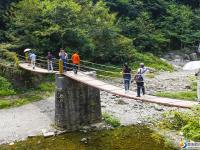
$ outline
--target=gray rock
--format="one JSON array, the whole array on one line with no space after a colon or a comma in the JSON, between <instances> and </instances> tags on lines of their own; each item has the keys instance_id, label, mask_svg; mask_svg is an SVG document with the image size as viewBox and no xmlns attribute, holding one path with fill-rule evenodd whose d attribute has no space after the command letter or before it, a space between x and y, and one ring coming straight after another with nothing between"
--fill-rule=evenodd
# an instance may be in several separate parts
<instances>
[{"instance_id":1,"label":"gray rock","mask_svg":"<svg viewBox=\"0 0 200 150\"><path fill-rule=\"evenodd\" d=\"M43 133L44 138L45 137L48 137L55 136L55 133L53 132L45 132L47 133Z\"/></svg>"},{"instance_id":2,"label":"gray rock","mask_svg":"<svg viewBox=\"0 0 200 150\"><path fill-rule=\"evenodd\" d=\"M9 143L10 146L15 144L13 143L15 142L13 142Z\"/></svg>"},{"instance_id":3,"label":"gray rock","mask_svg":"<svg viewBox=\"0 0 200 150\"><path fill-rule=\"evenodd\" d=\"M159 111L163 111L164 110L162 106L155 104L154 107L155 110Z\"/></svg>"},{"instance_id":4,"label":"gray rock","mask_svg":"<svg viewBox=\"0 0 200 150\"><path fill-rule=\"evenodd\" d=\"M197 60L197 53L192 53L188 56L190 56L190 60L194 61Z\"/></svg>"},{"instance_id":5,"label":"gray rock","mask_svg":"<svg viewBox=\"0 0 200 150\"><path fill-rule=\"evenodd\" d=\"M86 144L87 144L87 138L82 138L81 141L82 142Z\"/></svg>"}]
</instances>

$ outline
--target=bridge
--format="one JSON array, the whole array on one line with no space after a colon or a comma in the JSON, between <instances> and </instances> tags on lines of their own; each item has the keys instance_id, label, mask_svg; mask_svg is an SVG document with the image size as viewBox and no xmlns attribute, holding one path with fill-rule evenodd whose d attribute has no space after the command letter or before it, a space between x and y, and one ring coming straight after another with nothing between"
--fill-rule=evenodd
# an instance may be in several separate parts
<instances>
[{"instance_id":1,"label":"bridge","mask_svg":"<svg viewBox=\"0 0 200 150\"><path fill-rule=\"evenodd\" d=\"M19 63L19 67L29 71L34 72L48 74L56 74L56 99L55 97L56 103L56 119L55 121L57 125L63 128L71 130L76 130L80 124L88 124L101 121L100 91L104 91L123 97L150 103L154 103L158 104L172 107L187 108L192 108L192 106L199 104L196 102L181 100L167 98L163 98L155 96L147 95L140 97L136 97L136 93L134 91L130 91L127 93L125 93L125 90L121 87L102 81L98 78L93 76L88 75L87 70L81 69L76 75L72 71L68 71L62 74L59 73L59 71L52 71L54 72L49 71L43 67L45 65L38 64L39 67L36 66L34 70L28 63L23 62ZM83 65L83 68L88 67ZM47 63L44 60L43 63ZM55 70L59 69L57 67Z\"/></svg>"}]
</instances>

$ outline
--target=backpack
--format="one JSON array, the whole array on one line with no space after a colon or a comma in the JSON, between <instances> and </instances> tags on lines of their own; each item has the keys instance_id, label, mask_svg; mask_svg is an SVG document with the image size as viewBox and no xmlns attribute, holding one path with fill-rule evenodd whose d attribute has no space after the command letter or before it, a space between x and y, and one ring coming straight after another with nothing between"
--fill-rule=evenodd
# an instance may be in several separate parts
<instances>
[{"instance_id":1,"label":"backpack","mask_svg":"<svg viewBox=\"0 0 200 150\"><path fill-rule=\"evenodd\" d=\"M144 80L142 76L141 70L140 68L140 72L136 74L134 79L135 79L136 82L143 82L143 80Z\"/></svg>"}]
</instances>

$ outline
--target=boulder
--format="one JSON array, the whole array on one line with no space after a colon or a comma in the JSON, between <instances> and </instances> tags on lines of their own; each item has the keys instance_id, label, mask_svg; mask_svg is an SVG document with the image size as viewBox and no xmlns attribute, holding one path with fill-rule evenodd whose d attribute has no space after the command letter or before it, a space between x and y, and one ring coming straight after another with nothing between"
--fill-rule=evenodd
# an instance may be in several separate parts
<instances>
[{"instance_id":1,"label":"boulder","mask_svg":"<svg viewBox=\"0 0 200 150\"><path fill-rule=\"evenodd\" d=\"M188 54L184 54L183 59L187 61L191 60L190 59L190 56Z\"/></svg>"},{"instance_id":2,"label":"boulder","mask_svg":"<svg viewBox=\"0 0 200 150\"><path fill-rule=\"evenodd\" d=\"M188 56L190 56L190 60L194 61L197 60L197 53L192 53Z\"/></svg>"}]
</instances>

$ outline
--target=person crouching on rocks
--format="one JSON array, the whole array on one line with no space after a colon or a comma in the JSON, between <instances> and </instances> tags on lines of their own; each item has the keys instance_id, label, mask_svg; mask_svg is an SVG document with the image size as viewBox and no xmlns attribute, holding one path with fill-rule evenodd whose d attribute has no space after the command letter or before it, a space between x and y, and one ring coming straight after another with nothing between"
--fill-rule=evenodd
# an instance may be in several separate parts
<instances>
[{"instance_id":1,"label":"person crouching on rocks","mask_svg":"<svg viewBox=\"0 0 200 150\"><path fill-rule=\"evenodd\" d=\"M142 88L142 92L144 96L145 94L144 79L144 75L148 70L144 65L144 63L142 63L141 62L140 67L138 70L136 76L135 74L135 79L137 86L137 97L140 97L140 94Z\"/></svg>"}]
</instances>

